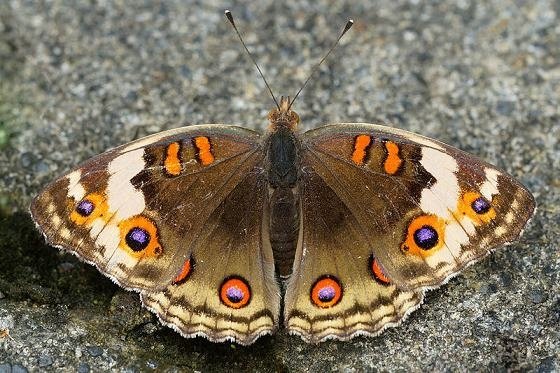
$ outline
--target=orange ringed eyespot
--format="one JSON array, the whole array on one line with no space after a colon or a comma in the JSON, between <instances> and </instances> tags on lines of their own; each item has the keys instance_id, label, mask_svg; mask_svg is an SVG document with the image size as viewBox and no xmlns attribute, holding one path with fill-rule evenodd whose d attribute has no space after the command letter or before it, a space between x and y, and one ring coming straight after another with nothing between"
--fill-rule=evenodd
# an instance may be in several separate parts
<instances>
[{"instance_id":1,"label":"orange ringed eyespot","mask_svg":"<svg viewBox=\"0 0 560 373\"><path fill-rule=\"evenodd\" d=\"M106 199L103 195L95 193L90 193L77 203L71 202L70 205L71 206L70 219L75 223L79 225L87 225L96 219L101 218L108 221L107 211L108 207Z\"/></svg>"},{"instance_id":2,"label":"orange ringed eyespot","mask_svg":"<svg viewBox=\"0 0 560 373\"><path fill-rule=\"evenodd\" d=\"M319 278L314 284L311 289L311 299L313 303L317 306L321 308L329 308L338 304L342 297L343 290L338 280L334 276L326 275Z\"/></svg>"},{"instance_id":3,"label":"orange ringed eyespot","mask_svg":"<svg viewBox=\"0 0 560 373\"><path fill-rule=\"evenodd\" d=\"M464 215L468 216L477 226L483 223L487 223L496 217L496 210L492 207L492 203L485 198L478 192L465 192L459 200L458 207L458 211Z\"/></svg>"},{"instance_id":4,"label":"orange ringed eyespot","mask_svg":"<svg viewBox=\"0 0 560 373\"><path fill-rule=\"evenodd\" d=\"M445 221L442 219L434 215L420 215L412 220L407 227L405 240L401 245L401 249L405 252L423 257L426 257L431 255L438 251L444 244Z\"/></svg>"},{"instance_id":5,"label":"orange ringed eyespot","mask_svg":"<svg viewBox=\"0 0 560 373\"><path fill-rule=\"evenodd\" d=\"M155 258L162 254L163 249L159 241L159 237L157 228L152 220L140 215L138 215L120 222L118 225L121 237L119 247L124 250L132 256L136 258L149 257Z\"/></svg>"},{"instance_id":6,"label":"orange ringed eyespot","mask_svg":"<svg viewBox=\"0 0 560 373\"><path fill-rule=\"evenodd\" d=\"M233 276L226 279L222 284L220 288L220 299L223 304L231 308L238 309L246 306L249 302L251 298L251 291L249 286L246 280L238 276Z\"/></svg>"}]
</instances>

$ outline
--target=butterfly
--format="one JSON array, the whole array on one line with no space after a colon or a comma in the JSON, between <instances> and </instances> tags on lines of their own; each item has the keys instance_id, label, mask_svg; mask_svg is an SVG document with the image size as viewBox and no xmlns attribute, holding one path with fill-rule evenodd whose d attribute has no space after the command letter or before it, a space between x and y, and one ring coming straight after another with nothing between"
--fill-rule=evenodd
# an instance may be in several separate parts
<instances>
[{"instance_id":1,"label":"butterfly","mask_svg":"<svg viewBox=\"0 0 560 373\"><path fill-rule=\"evenodd\" d=\"M466 267L489 254L492 249L516 240L533 214L536 204L530 192L511 176L476 157L432 139L398 129L367 123L338 123L299 133L299 116L292 108L295 99L282 98L268 116L270 126L266 134L231 125L194 125L158 133L118 147L90 159L48 185L31 203L31 216L49 244L70 251L126 289L139 292L142 304L156 314L161 322L187 337L203 336L214 342L231 341L246 345L282 327L312 343L333 339L346 340L359 335L377 335L389 326L395 326L421 305L426 289L438 287Z\"/></svg>"}]
</instances>

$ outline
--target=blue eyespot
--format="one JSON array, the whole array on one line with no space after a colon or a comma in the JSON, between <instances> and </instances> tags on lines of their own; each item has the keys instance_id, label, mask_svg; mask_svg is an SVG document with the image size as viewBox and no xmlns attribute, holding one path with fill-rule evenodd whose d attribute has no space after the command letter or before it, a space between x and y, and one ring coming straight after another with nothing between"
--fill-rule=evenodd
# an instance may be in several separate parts
<instances>
[{"instance_id":1,"label":"blue eyespot","mask_svg":"<svg viewBox=\"0 0 560 373\"><path fill-rule=\"evenodd\" d=\"M425 225L418 229L414 233L414 240L417 246L422 249L427 250L432 248L437 245L439 237L437 232L432 226Z\"/></svg>"},{"instance_id":2,"label":"blue eyespot","mask_svg":"<svg viewBox=\"0 0 560 373\"><path fill-rule=\"evenodd\" d=\"M491 206L489 202L483 197L477 197L471 204L472 209L478 214L484 214L488 212L490 210Z\"/></svg>"},{"instance_id":3,"label":"blue eyespot","mask_svg":"<svg viewBox=\"0 0 560 373\"><path fill-rule=\"evenodd\" d=\"M134 227L128 232L125 238L126 244L134 251L140 251L145 249L148 245L150 241L150 236L147 231L143 229L138 227Z\"/></svg>"},{"instance_id":4,"label":"blue eyespot","mask_svg":"<svg viewBox=\"0 0 560 373\"><path fill-rule=\"evenodd\" d=\"M93 202L87 199L84 199L80 201L76 207L76 212L80 215L84 217L91 215L91 214L95 208L95 206Z\"/></svg>"}]
</instances>

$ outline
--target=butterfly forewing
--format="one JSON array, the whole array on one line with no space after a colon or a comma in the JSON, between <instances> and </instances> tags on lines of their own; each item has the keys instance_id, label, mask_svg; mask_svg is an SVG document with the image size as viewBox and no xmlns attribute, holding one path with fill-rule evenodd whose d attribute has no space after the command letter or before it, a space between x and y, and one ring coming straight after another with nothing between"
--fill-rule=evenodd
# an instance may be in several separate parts
<instances>
[{"instance_id":1,"label":"butterfly forewing","mask_svg":"<svg viewBox=\"0 0 560 373\"><path fill-rule=\"evenodd\" d=\"M518 237L535 208L534 198L522 185L510 176L473 156L441 143L407 132L369 124L339 124L310 131L304 135L302 155L303 165L317 173L327 186L331 188L349 210L356 222L356 226L367 239L371 251L388 277L400 287L408 289L438 285L473 261L486 255L492 248L511 241Z\"/></svg>"},{"instance_id":2,"label":"butterfly forewing","mask_svg":"<svg viewBox=\"0 0 560 373\"><path fill-rule=\"evenodd\" d=\"M212 213L235 187L261 161L260 136L252 131L231 127L209 125L188 127L162 133L116 148L91 159L45 188L33 201L31 209L34 220L49 242L77 254L81 259L94 264L104 273L126 288L155 290L165 288L178 273L194 241Z\"/></svg>"}]
</instances>

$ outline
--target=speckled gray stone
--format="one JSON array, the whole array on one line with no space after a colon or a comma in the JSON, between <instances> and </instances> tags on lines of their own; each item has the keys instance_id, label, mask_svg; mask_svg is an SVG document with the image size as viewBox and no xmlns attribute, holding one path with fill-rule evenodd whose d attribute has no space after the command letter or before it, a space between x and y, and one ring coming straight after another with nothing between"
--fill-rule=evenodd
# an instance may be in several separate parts
<instances>
[{"instance_id":1,"label":"speckled gray stone","mask_svg":"<svg viewBox=\"0 0 560 373\"><path fill-rule=\"evenodd\" d=\"M8 328L13 340L0 340L0 366L13 370L90 371L330 371L456 371L534 370L549 372L560 370L560 255L560 142L560 2L549 0L420 1L416 0L335 2L325 0L237 2L204 1L47 1L0 1L0 293L0 319L14 321ZM332 122L382 122L433 137L477 155L514 175L534 192L539 210L520 241L493 254L443 287L428 294L424 305L399 327L387 331L378 337L310 345L282 332L248 347L185 339L159 324L151 314L141 309L135 295L125 293L91 267L46 246L34 230L26 211L30 199L43 185L81 161L108 148L157 131L195 123L232 123L262 130L266 128L266 112L273 106L264 86L222 14L226 6L233 11L249 45L277 95L294 95L313 65L331 44L348 16L357 21L332 58L323 65L295 105L305 129ZM103 353L93 357L88 346L97 346Z\"/></svg>"},{"instance_id":2,"label":"speckled gray stone","mask_svg":"<svg viewBox=\"0 0 560 373\"><path fill-rule=\"evenodd\" d=\"M89 373L91 369L89 365L90 364L84 363L83 362L79 364L77 369L78 373Z\"/></svg>"},{"instance_id":3,"label":"speckled gray stone","mask_svg":"<svg viewBox=\"0 0 560 373\"><path fill-rule=\"evenodd\" d=\"M48 355L41 355L38 359L38 366L41 368L46 368L50 366L54 363L54 361L52 357Z\"/></svg>"},{"instance_id":4,"label":"speckled gray stone","mask_svg":"<svg viewBox=\"0 0 560 373\"><path fill-rule=\"evenodd\" d=\"M90 356L95 357L101 356L103 353L103 349L98 346L87 346L86 349Z\"/></svg>"}]
</instances>

